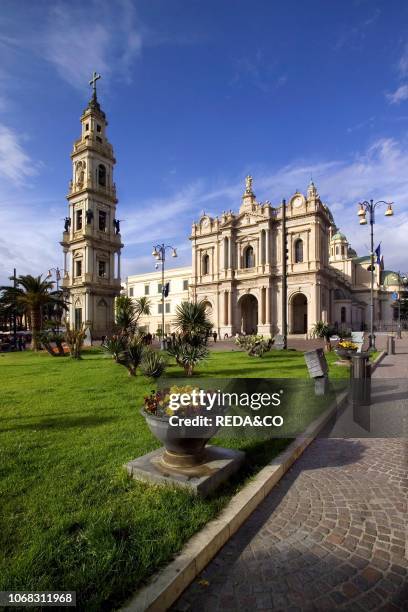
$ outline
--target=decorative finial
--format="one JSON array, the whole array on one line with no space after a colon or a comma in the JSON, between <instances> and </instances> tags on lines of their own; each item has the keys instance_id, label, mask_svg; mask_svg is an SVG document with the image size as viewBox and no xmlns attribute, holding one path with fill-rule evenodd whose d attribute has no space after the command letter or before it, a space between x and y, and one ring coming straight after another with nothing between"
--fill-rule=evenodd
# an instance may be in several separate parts
<instances>
[{"instance_id":1,"label":"decorative finial","mask_svg":"<svg viewBox=\"0 0 408 612\"><path fill-rule=\"evenodd\" d=\"M93 94L93 98L96 99L96 81L101 78L101 75L94 71L91 79L88 84L92 86Z\"/></svg>"}]
</instances>

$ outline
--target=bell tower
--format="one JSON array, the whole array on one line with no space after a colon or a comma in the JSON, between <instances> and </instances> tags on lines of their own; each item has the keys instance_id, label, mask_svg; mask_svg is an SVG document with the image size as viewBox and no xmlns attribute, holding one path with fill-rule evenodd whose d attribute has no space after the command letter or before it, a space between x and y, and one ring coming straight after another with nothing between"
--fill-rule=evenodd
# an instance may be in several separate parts
<instances>
[{"instance_id":1,"label":"bell tower","mask_svg":"<svg viewBox=\"0 0 408 612\"><path fill-rule=\"evenodd\" d=\"M70 324L79 327L83 324L90 329L93 338L99 338L111 332L114 322L114 302L120 291L120 253L123 246L120 234L120 222L117 218L117 208L116 188L112 178L115 161L113 149L106 136L106 128L108 124L97 98L96 83L101 76L94 72L90 84L92 88L92 96L81 117L81 136L74 144L71 156L73 173L67 197L69 209L65 222L62 244L64 255L64 269L63 288L68 296L68 317Z\"/></svg>"}]
</instances>

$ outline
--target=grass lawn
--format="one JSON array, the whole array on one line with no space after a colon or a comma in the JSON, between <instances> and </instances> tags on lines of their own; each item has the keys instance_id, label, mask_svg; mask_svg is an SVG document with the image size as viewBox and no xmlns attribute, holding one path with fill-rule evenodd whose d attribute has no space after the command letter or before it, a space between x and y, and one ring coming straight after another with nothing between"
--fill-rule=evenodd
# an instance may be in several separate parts
<instances>
[{"instance_id":1,"label":"grass lawn","mask_svg":"<svg viewBox=\"0 0 408 612\"><path fill-rule=\"evenodd\" d=\"M238 446L247 451L248 461L240 476L212 498L204 500L179 489L163 488L130 480L122 467L124 463L159 446L139 413L143 397L153 386L142 377L130 378L124 369L96 350L90 350L80 362L65 358L53 358L47 354L18 353L0 354L0 499L0 590L76 590L79 610L111 610L180 549L189 537L217 514L246 479L286 446L288 440L275 440L265 445L258 440L241 440ZM307 378L302 352L271 352L260 359L252 358L243 353L212 352L208 362L198 371L201 377L272 377ZM331 377L347 377L348 369L332 365L337 357L328 355ZM168 375L176 377L181 373L175 365L169 367Z\"/></svg>"}]
</instances>

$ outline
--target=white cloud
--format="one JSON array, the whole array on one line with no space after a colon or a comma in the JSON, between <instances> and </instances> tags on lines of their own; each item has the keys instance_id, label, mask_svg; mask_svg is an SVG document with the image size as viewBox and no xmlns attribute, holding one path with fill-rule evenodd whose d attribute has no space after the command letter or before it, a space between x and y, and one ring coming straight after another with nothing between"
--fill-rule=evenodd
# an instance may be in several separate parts
<instances>
[{"instance_id":1,"label":"white cloud","mask_svg":"<svg viewBox=\"0 0 408 612\"><path fill-rule=\"evenodd\" d=\"M15 266L18 274L29 274L38 275L45 272L51 267L62 266L62 250L57 241L62 237L63 223L59 211L53 202L46 202L42 199L26 199L15 194L14 196L2 196L0 200L0 217L2 221L0 237L0 285L8 283L8 278L12 273Z\"/></svg>"},{"instance_id":2,"label":"white cloud","mask_svg":"<svg viewBox=\"0 0 408 612\"><path fill-rule=\"evenodd\" d=\"M277 207L284 196L287 200L298 189L305 192L312 174L323 201L331 208L337 224L346 234L352 245L361 254L367 253L369 242L369 228L359 226L356 212L358 202L364 199L381 199L394 201L395 216L389 219L383 217L384 209L378 209L375 230L376 245L381 239L386 268L407 270L406 247L408 231L408 182L405 177L408 164L408 141L385 138L376 141L366 150L348 159L326 160L319 159L297 160L272 172L253 167L254 187L259 202L268 199ZM237 180L210 185L208 181L198 180L168 198L139 200L135 204L119 202L118 214L122 221L122 235L125 246L123 254L123 276L154 269L151 253L152 244L164 241L178 248L180 257L169 265L190 265L191 246L188 239L192 222L198 219L203 209L218 215L227 209L238 210L248 168L244 168ZM2 220L2 230L0 238L0 283L4 282L16 265L18 272L38 274L62 262L62 251L59 245L65 208L51 200L20 200L15 195L14 199L4 197L0 199L0 216Z\"/></svg>"},{"instance_id":3,"label":"white cloud","mask_svg":"<svg viewBox=\"0 0 408 612\"><path fill-rule=\"evenodd\" d=\"M3 124L0 124L0 176L10 181L15 184L20 184L26 178L34 175L37 171L36 167L22 146L20 141L21 139L15 131Z\"/></svg>"},{"instance_id":4,"label":"white cloud","mask_svg":"<svg viewBox=\"0 0 408 612\"><path fill-rule=\"evenodd\" d=\"M392 93L387 93L386 96L388 100L391 104L398 104L403 101L408 99L408 84L404 84L400 86Z\"/></svg>"},{"instance_id":5,"label":"white cloud","mask_svg":"<svg viewBox=\"0 0 408 612\"><path fill-rule=\"evenodd\" d=\"M129 0L122 0L111 3L103 3L94 0L75 6L70 3L58 3L52 7L39 50L44 57L55 66L61 77L71 85L82 90L95 69L108 79L112 77L115 69L115 77L123 78L129 81L131 77L131 67L134 60L141 52L142 44L141 32L137 24L134 4Z\"/></svg>"},{"instance_id":6,"label":"white cloud","mask_svg":"<svg viewBox=\"0 0 408 612\"><path fill-rule=\"evenodd\" d=\"M402 55L399 61L398 68L399 72L402 77L404 77L408 75L408 43L404 48Z\"/></svg>"}]
</instances>

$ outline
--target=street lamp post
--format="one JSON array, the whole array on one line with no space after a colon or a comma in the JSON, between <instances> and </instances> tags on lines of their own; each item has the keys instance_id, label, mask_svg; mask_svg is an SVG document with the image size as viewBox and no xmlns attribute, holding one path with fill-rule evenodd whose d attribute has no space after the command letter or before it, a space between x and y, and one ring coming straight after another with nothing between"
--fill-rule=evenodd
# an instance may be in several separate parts
<instances>
[{"instance_id":1,"label":"street lamp post","mask_svg":"<svg viewBox=\"0 0 408 612\"><path fill-rule=\"evenodd\" d=\"M376 351L374 328L374 235L375 213L376 208L384 204L387 206L385 216L388 217L393 215L392 202L388 202L381 200L375 202L371 199L370 201L365 200L359 204L358 216L360 217L360 225L366 225L367 223L366 215L369 214L370 232L371 243L370 244L370 270L371 274L370 291L370 325L369 346L368 350L372 352Z\"/></svg>"},{"instance_id":2,"label":"street lamp post","mask_svg":"<svg viewBox=\"0 0 408 612\"><path fill-rule=\"evenodd\" d=\"M158 262L161 262L161 279L162 277L161 287L162 299L161 297L162 311L162 324L161 345L161 349L164 350L166 349L166 342L164 338L165 328L165 290L164 275L166 255L166 250L171 248L172 252L172 257L177 257L177 253L175 248L169 245L167 245L163 244L158 244L153 247L152 255L155 257Z\"/></svg>"},{"instance_id":3,"label":"street lamp post","mask_svg":"<svg viewBox=\"0 0 408 612\"><path fill-rule=\"evenodd\" d=\"M405 291L405 287L407 286L408 282L408 273L403 273L399 271L398 274L399 293L398 298L398 326L397 335L398 339L402 339L401 320L401 304L402 286L402 282L404 286L404 293Z\"/></svg>"},{"instance_id":4,"label":"street lamp post","mask_svg":"<svg viewBox=\"0 0 408 612\"><path fill-rule=\"evenodd\" d=\"M282 201L282 273L282 348L287 350L287 335L288 331L287 327L287 313L288 309L287 302L287 263L288 255L286 225L286 201L284 198Z\"/></svg>"},{"instance_id":5,"label":"street lamp post","mask_svg":"<svg viewBox=\"0 0 408 612\"><path fill-rule=\"evenodd\" d=\"M49 269L46 277L47 279L52 278L52 272L55 272L56 280L56 292L59 299L59 282L61 278L61 272L66 273L66 269L59 269L59 267L53 267ZM64 291L62 291L62 301L64 301ZM61 321L61 317L59 320L59 325Z\"/></svg>"}]
</instances>

